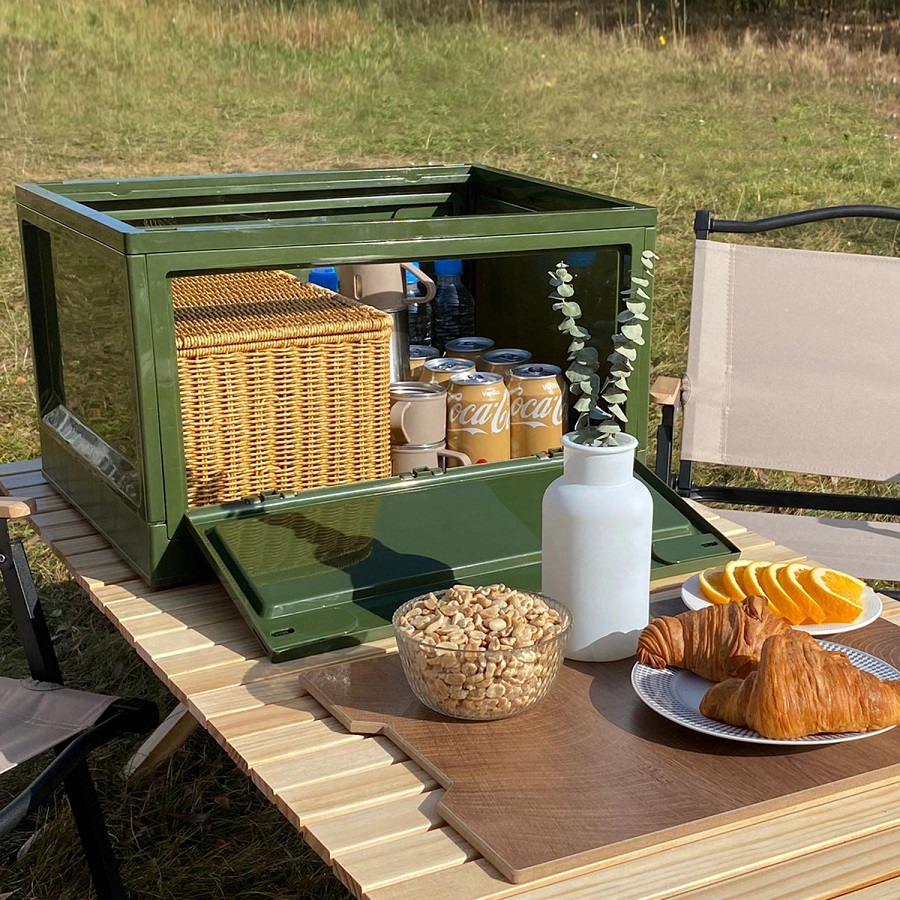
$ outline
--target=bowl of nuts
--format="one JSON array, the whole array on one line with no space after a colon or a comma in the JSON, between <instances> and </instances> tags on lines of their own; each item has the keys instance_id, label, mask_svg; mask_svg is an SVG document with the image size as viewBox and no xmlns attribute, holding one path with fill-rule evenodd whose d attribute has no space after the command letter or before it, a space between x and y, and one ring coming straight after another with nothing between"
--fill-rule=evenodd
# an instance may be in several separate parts
<instances>
[{"instance_id":1,"label":"bowl of nuts","mask_svg":"<svg viewBox=\"0 0 900 900\"><path fill-rule=\"evenodd\" d=\"M498 584L482 588L462 585L416 597L400 606L394 614L393 623L401 662L410 687L421 702L439 713L463 719L490 720L505 718L525 711L544 697L561 670L572 616L566 608L550 598Z\"/></svg>"}]
</instances>

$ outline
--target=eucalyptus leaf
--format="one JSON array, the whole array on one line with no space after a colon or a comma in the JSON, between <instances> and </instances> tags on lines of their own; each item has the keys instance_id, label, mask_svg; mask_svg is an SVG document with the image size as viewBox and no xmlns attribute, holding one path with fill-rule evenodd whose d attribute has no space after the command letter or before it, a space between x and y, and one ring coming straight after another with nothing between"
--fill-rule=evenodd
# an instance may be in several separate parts
<instances>
[{"instance_id":1,"label":"eucalyptus leaf","mask_svg":"<svg viewBox=\"0 0 900 900\"><path fill-rule=\"evenodd\" d=\"M614 347L618 350L622 347L627 347L631 345L631 338L630 338L623 334L614 334L612 339Z\"/></svg>"},{"instance_id":2,"label":"eucalyptus leaf","mask_svg":"<svg viewBox=\"0 0 900 900\"><path fill-rule=\"evenodd\" d=\"M632 276L631 282L645 288L649 286L650 282L649 279L644 278L636 276Z\"/></svg>"},{"instance_id":3,"label":"eucalyptus leaf","mask_svg":"<svg viewBox=\"0 0 900 900\"><path fill-rule=\"evenodd\" d=\"M590 379L591 375L590 371L585 372L576 370L569 368L565 374L566 378L572 383L587 381Z\"/></svg>"},{"instance_id":4,"label":"eucalyptus leaf","mask_svg":"<svg viewBox=\"0 0 900 900\"><path fill-rule=\"evenodd\" d=\"M559 331L564 332L571 331L572 328L575 327L575 322L571 317L566 317L557 327Z\"/></svg>"},{"instance_id":5,"label":"eucalyptus leaf","mask_svg":"<svg viewBox=\"0 0 900 900\"><path fill-rule=\"evenodd\" d=\"M562 297L566 298L570 297L574 295L574 288L569 284L561 284L556 288L556 292Z\"/></svg>"},{"instance_id":6,"label":"eucalyptus leaf","mask_svg":"<svg viewBox=\"0 0 900 900\"><path fill-rule=\"evenodd\" d=\"M626 392L630 390L627 380L627 378L623 376L624 377L614 377L610 379L610 383L620 390Z\"/></svg>"},{"instance_id":7,"label":"eucalyptus leaf","mask_svg":"<svg viewBox=\"0 0 900 900\"><path fill-rule=\"evenodd\" d=\"M567 301L562 304L561 310L564 316L575 318L582 316L582 311L578 303L571 301Z\"/></svg>"},{"instance_id":8,"label":"eucalyptus leaf","mask_svg":"<svg viewBox=\"0 0 900 900\"><path fill-rule=\"evenodd\" d=\"M568 352L569 359L576 358L577 360L577 356L584 348L584 341L579 339L575 339L570 342L567 353Z\"/></svg>"},{"instance_id":9,"label":"eucalyptus leaf","mask_svg":"<svg viewBox=\"0 0 900 900\"><path fill-rule=\"evenodd\" d=\"M573 276L566 270L558 270L557 276L561 281L565 283L569 283L573 281Z\"/></svg>"},{"instance_id":10,"label":"eucalyptus leaf","mask_svg":"<svg viewBox=\"0 0 900 900\"><path fill-rule=\"evenodd\" d=\"M614 422L605 423L598 426L598 430L603 433L608 434L616 434L621 432L621 428L618 424Z\"/></svg>"},{"instance_id":11,"label":"eucalyptus leaf","mask_svg":"<svg viewBox=\"0 0 900 900\"><path fill-rule=\"evenodd\" d=\"M587 347L579 351L576 358L578 362L582 364L595 366L599 364L599 357L597 349L593 347Z\"/></svg>"},{"instance_id":12,"label":"eucalyptus leaf","mask_svg":"<svg viewBox=\"0 0 900 900\"><path fill-rule=\"evenodd\" d=\"M641 256L642 260L645 259L653 259L658 260L659 256L652 250L647 249L642 252Z\"/></svg>"},{"instance_id":13,"label":"eucalyptus leaf","mask_svg":"<svg viewBox=\"0 0 900 900\"><path fill-rule=\"evenodd\" d=\"M628 422L627 418L624 412L618 404L612 404L609 408L610 413L611 413L618 419L622 422Z\"/></svg>"},{"instance_id":14,"label":"eucalyptus leaf","mask_svg":"<svg viewBox=\"0 0 900 900\"><path fill-rule=\"evenodd\" d=\"M586 340L590 338L590 334L585 328L575 325L568 328L568 333L574 338L582 340Z\"/></svg>"},{"instance_id":15,"label":"eucalyptus leaf","mask_svg":"<svg viewBox=\"0 0 900 900\"><path fill-rule=\"evenodd\" d=\"M596 421L605 422L614 418L606 409L595 405L591 411L591 415Z\"/></svg>"},{"instance_id":16,"label":"eucalyptus leaf","mask_svg":"<svg viewBox=\"0 0 900 900\"><path fill-rule=\"evenodd\" d=\"M630 347L622 346L617 348L617 352L624 356L628 361L632 362L636 360L637 354L637 349Z\"/></svg>"},{"instance_id":17,"label":"eucalyptus leaf","mask_svg":"<svg viewBox=\"0 0 900 900\"><path fill-rule=\"evenodd\" d=\"M635 295L645 300L650 300L650 296L641 288L638 288Z\"/></svg>"},{"instance_id":18,"label":"eucalyptus leaf","mask_svg":"<svg viewBox=\"0 0 900 900\"><path fill-rule=\"evenodd\" d=\"M562 310L565 304L564 300L553 304L552 303L552 308L554 311L558 311Z\"/></svg>"},{"instance_id":19,"label":"eucalyptus leaf","mask_svg":"<svg viewBox=\"0 0 900 900\"><path fill-rule=\"evenodd\" d=\"M571 382L569 389L569 393L573 396L577 396L584 393L582 383L578 382Z\"/></svg>"},{"instance_id":20,"label":"eucalyptus leaf","mask_svg":"<svg viewBox=\"0 0 900 900\"><path fill-rule=\"evenodd\" d=\"M643 330L641 324L626 324L621 327L621 332L623 336L632 341L638 342L642 337Z\"/></svg>"},{"instance_id":21,"label":"eucalyptus leaf","mask_svg":"<svg viewBox=\"0 0 900 900\"><path fill-rule=\"evenodd\" d=\"M646 303L642 301L630 300L625 303L628 310L635 315L644 313L646 310Z\"/></svg>"},{"instance_id":22,"label":"eucalyptus leaf","mask_svg":"<svg viewBox=\"0 0 900 900\"><path fill-rule=\"evenodd\" d=\"M588 384L588 391L592 397L596 397L599 393L601 389L601 380L599 375L594 374L590 376Z\"/></svg>"},{"instance_id":23,"label":"eucalyptus leaf","mask_svg":"<svg viewBox=\"0 0 900 900\"><path fill-rule=\"evenodd\" d=\"M575 402L574 407L576 411L587 413L591 406L591 399L587 396L582 396Z\"/></svg>"},{"instance_id":24,"label":"eucalyptus leaf","mask_svg":"<svg viewBox=\"0 0 900 900\"><path fill-rule=\"evenodd\" d=\"M575 431L580 432L588 426L589 422L589 417L587 413L581 413L576 420Z\"/></svg>"},{"instance_id":25,"label":"eucalyptus leaf","mask_svg":"<svg viewBox=\"0 0 900 900\"><path fill-rule=\"evenodd\" d=\"M617 390L609 389L601 394L602 399L609 404L619 404L625 402L627 399L627 394Z\"/></svg>"},{"instance_id":26,"label":"eucalyptus leaf","mask_svg":"<svg viewBox=\"0 0 900 900\"><path fill-rule=\"evenodd\" d=\"M644 259L642 257L642 264L647 270L652 271L654 267L654 263L652 259L648 258Z\"/></svg>"}]
</instances>

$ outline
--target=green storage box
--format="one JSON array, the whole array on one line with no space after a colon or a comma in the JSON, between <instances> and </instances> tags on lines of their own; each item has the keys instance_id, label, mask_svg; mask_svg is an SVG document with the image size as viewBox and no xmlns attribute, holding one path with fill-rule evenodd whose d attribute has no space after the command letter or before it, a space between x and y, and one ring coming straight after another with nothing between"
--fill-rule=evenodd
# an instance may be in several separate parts
<instances>
[{"instance_id":1,"label":"green storage box","mask_svg":"<svg viewBox=\"0 0 900 900\"><path fill-rule=\"evenodd\" d=\"M210 577L203 560L210 561L273 654L283 656L387 633L386 610L421 586L437 587L462 576L487 580L513 571L523 576L522 587L536 586L540 494L561 468L559 459L535 458L412 479L403 477L287 495L263 496L189 511L177 367L171 279L190 275L282 269L303 277L313 265L461 258L476 300L476 330L502 346L529 348L535 360L565 365L565 346L548 296L547 269L566 258L578 274L578 299L602 357L606 355L622 292L640 270L640 253L655 244L655 209L477 165L390 169L60 182L17 186L17 204L35 357L43 463L46 476L107 538L144 579L156 587ZM645 470L657 504L657 572L675 572L737 552ZM397 525L432 515L477 518L491 507L505 524L469 546L451 546L407 575L403 556L416 555ZM637 357L628 409L629 429L646 448L650 359L648 341Z\"/></svg>"}]
</instances>

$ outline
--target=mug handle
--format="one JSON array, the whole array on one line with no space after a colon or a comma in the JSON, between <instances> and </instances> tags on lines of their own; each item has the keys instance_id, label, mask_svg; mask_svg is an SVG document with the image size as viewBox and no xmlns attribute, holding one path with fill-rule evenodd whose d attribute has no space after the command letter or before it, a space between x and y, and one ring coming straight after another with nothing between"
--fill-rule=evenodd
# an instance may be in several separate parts
<instances>
[{"instance_id":1,"label":"mug handle","mask_svg":"<svg viewBox=\"0 0 900 900\"><path fill-rule=\"evenodd\" d=\"M411 439L405 427L405 416L412 404L408 401L401 401L394 404L390 410L390 427L400 431L406 443L411 443Z\"/></svg>"},{"instance_id":2,"label":"mug handle","mask_svg":"<svg viewBox=\"0 0 900 900\"><path fill-rule=\"evenodd\" d=\"M428 303L434 298L436 291L436 287L433 280L420 269L411 263L405 262L401 262L401 267L412 274L425 286L426 294L424 298L418 298L412 302L419 303Z\"/></svg>"},{"instance_id":3,"label":"mug handle","mask_svg":"<svg viewBox=\"0 0 900 900\"><path fill-rule=\"evenodd\" d=\"M448 449L438 449L436 452L439 457L445 457L457 460L461 466L469 466L472 464L469 456L461 452Z\"/></svg>"}]
</instances>

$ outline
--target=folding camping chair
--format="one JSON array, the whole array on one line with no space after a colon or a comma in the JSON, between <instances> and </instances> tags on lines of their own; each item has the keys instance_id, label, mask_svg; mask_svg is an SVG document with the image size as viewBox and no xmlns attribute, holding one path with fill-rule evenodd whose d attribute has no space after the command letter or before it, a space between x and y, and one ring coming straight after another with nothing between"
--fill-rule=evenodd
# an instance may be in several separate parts
<instances>
[{"instance_id":1,"label":"folding camping chair","mask_svg":"<svg viewBox=\"0 0 900 900\"><path fill-rule=\"evenodd\" d=\"M695 221L695 261L687 372L683 379L663 378L655 382L650 395L663 406L656 461L657 474L684 496L702 502L894 516L898 521L878 521L728 509L728 518L801 552L820 563L867 579L900 580L900 498L695 484L694 462L700 462L829 476L843 476L879 482L900 481L900 367L900 258L728 243L709 239L712 233L751 234L826 220L864 217L900 221L900 208L843 205L752 221L716 220L709 211L698 211ZM675 410L684 408L679 471L672 471Z\"/></svg>"},{"instance_id":2,"label":"folding camping chair","mask_svg":"<svg viewBox=\"0 0 900 900\"><path fill-rule=\"evenodd\" d=\"M7 520L32 514L32 502L0 497L0 570L13 613L17 633L23 645L32 680L16 680L0 676L0 774L52 748L56 757L26 789L0 810L0 836L10 832L62 783L65 787L98 898L126 898L86 759L90 752L125 733L140 733L151 730L158 722L157 707L149 701L124 699L65 688L22 542L10 538Z\"/></svg>"}]
</instances>

